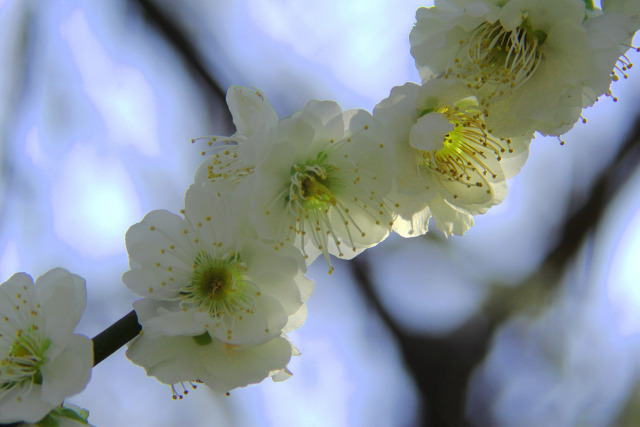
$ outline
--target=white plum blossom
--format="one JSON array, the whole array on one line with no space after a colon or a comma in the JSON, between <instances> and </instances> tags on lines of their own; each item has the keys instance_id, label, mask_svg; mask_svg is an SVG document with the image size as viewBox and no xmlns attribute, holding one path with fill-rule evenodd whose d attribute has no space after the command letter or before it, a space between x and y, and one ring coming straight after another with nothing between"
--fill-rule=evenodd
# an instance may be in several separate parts
<instances>
[{"instance_id":1,"label":"white plum blossom","mask_svg":"<svg viewBox=\"0 0 640 427\"><path fill-rule=\"evenodd\" d=\"M0 286L0 423L26 422L35 423L41 420L55 408L59 408L65 397L75 394L83 390L90 377L93 360L93 345L88 338L73 332L84 310L86 302L85 280L61 268L55 268L37 279L35 284L30 276L24 273L17 273Z\"/></svg>"},{"instance_id":2,"label":"white plum blossom","mask_svg":"<svg viewBox=\"0 0 640 427\"><path fill-rule=\"evenodd\" d=\"M207 333L213 338L231 344L257 344L280 335L290 317L302 309L304 302L313 289L313 282L304 276L306 268L300 252L291 246L285 246L277 253L246 230L240 215L230 211L224 198L198 185L194 185L186 192L184 218L166 211L152 211L139 223L131 227L125 236L132 269L124 273L123 282L134 292L147 298L134 302L134 308L154 306L158 314L141 323L147 335L182 335L197 336Z\"/></svg>"},{"instance_id":3,"label":"white plum blossom","mask_svg":"<svg viewBox=\"0 0 640 427\"><path fill-rule=\"evenodd\" d=\"M260 157L248 161L256 166L254 172L239 184L233 195L235 209L249 211L252 224L263 238L273 241L276 250L291 242L301 250L309 263L321 252L331 268L329 254L348 259L383 240L391 230L393 206L385 198L390 189L392 168L384 131L371 114L363 110L351 110L343 112L338 104L332 101L310 101L302 110L283 120L276 127L256 133L242 144L253 144L260 147Z\"/></svg>"},{"instance_id":4,"label":"white plum blossom","mask_svg":"<svg viewBox=\"0 0 640 427\"><path fill-rule=\"evenodd\" d=\"M396 162L395 189L389 197L398 201L400 206L396 211L397 217L394 224L394 231L405 237L417 236L426 233L429 219L432 215L437 228L447 236L454 234L462 234L473 225L472 215L482 214L505 198L507 189L505 180L518 172L528 156L528 148L531 137L499 138L493 135L486 125L482 107L474 96L469 96L466 86L454 80L433 79L421 86L410 82L393 89L390 96L375 107L374 114L386 127L392 138Z\"/></svg>"},{"instance_id":5,"label":"white plum blossom","mask_svg":"<svg viewBox=\"0 0 640 427\"><path fill-rule=\"evenodd\" d=\"M629 18L623 27L616 28L613 23L622 19L605 19L591 23L582 0L512 0L508 1L468 0L436 0L435 7L417 9L417 22L410 35L411 51L424 82L435 76L462 80L484 105L487 125L497 136L519 136L535 130L545 134L559 135L570 129L580 117L582 108L592 104L598 96L607 93L615 61L609 58L613 52L615 60L621 53L620 46L632 36L634 30ZM594 38L593 34L606 34L605 28L611 31L606 38Z\"/></svg>"},{"instance_id":6,"label":"white plum blossom","mask_svg":"<svg viewBox=\"0 0 640 427\"><path fill-rule=\"evenodd\" d=\"M301 253L291 245L284 246L277 253L253 233L240 212L232 212L223 196L210 189L213 184L195 184L186 192L184 218L166 211L153 211L127 231L126 242L132 268L123 275L123 282L134 292L146 298L133 303L144 334L131 344L127 353L130 359L164 382L171 384L182 381L201 381L216 390L233 388L261 380L274 371L285 369L291 353L291 345L281 343L283 333L299 327L306 318L306 302L313 290L313 282L305 277L306 266ZM241 376L232 381L226 375L232 376L234 362L238 372L246 370L247 376ZM250 366L240 366L250 361L263 375L258 379ZM154 348L167 345L163 355L153 355ZM158 357L163 359L161 371L153 367ZM265 349L265 363L259 361L260 347ZM208 367L197 375L191 375L200 365ZM185 366L197 357L202 357L198 365ZM185 342L192 343L196 351L189 353ZM177 342L181 349L175 351L168 349ZM267 371L259 370L258 366L268 367ZM165 378L181 378L171 382Z\"/></svg>"},{"instance_id":7,"label":"white plum blossom","mask_svg":"<svg viewBox=\"0 0 640 427\"><path fill-rule=\"evenodd\" d=\"M233 345L215 339L210 342L197 340L187 336L162 336L152 337L144 333L132 342L127 351L127 357L134 363L144 367L148 375L156 377L160 382L172 385L174 398L180 398L189 391L188 387L195 388L198 383L203 383L218 392L227 392L233 389L260 382L270 375L276 380L276 375L283 371L288 363L294 350L288 340L283 337L276 337L258 345ZM138 311L144 321L146 312Z\"/></svg>"},{"instance_id":8,"label":"white plum blossom","mask_svg":"<svg viewBox=\"0 0 640 427\"><path fill-rule=\"evenodd\" d=\"M259 150L260 146L252 143L247 144L243 143L253 135L277 127L279 117L261 90L239 86L230 86L227 92L226 100L237 132L230 136L216 136L194 140L191 142L206 142L206 147L200 152L205 158L196 171L195 178L196 183L212 182L223 183L230 189L246 176L252 173L255 165L246 160L259 158L260 154L244 153L244 151Z\"/></svg>"}]
</instances>

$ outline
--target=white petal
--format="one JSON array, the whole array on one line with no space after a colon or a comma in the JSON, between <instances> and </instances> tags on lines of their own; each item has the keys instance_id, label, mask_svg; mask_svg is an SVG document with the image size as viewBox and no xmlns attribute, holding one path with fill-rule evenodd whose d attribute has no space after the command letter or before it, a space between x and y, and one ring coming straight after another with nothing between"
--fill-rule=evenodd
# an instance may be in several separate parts
<instances>
[{"instance_id":1,"label":"white petal","mask_svg":"<svg viewBox=\"0 0 640 427\"><path fill-rule=\"evenodd\" d=\"M223 392L250 384L259 382L266 378L271 372L285 368L291 357L291 348L288 342L279 336L261 345L245 348L236 348L228 346L220 348L210 348L204 347L199 349L203 358L211 357L211 362L208 366L208 375L202 378L205 383L215 390Z\"/></svg>"},{"instance_id":2,"label":"white petal","mask_svg":"<svg viewBox=\"0 0 640 427\"><path fill-rule=\"evenodd\" d=\"M125 236L126 245L130 260L141 266L152 266L159 261L161 255L166 255L163 265L168 266L181 266L185 263L168 251L171 245L177 246L178 250L185 247L189 248L191 244L184 233L185 228L189 232L190 226L179 216L165 210L155 210L147 214L141 222L130 227ZM160 253L164 248L165 254Z\"/></svg>"},{"instance_id":3,"label":"white petal","mask_svg":"<svg viewBox=\"0 0 640 427\"><path fill-rule=\"evenodd\" d=\"M308 310L306 305L302 305L296 312L289 316L288 320L286 324L282 329L282 333L288 333L292 331L301 327L305 322L308 314Z\"/></svg>"},{"instance_id":4,"label":"white petal","mask_svg":"<svg viewBox=\"0 0 640 427\"><path fill-rule=\"evenodd\" d=\"M274 382L282 382L292 377L292 373L289 369L285 368L286 369L279 370L274 372L270 374L271 377Z\"/></svg>"},{"instance_id":5,"label":"white petal","mask_svg":"<svg viewBox=\"0 0 640 427\"><path fill-rule=\"evenodd\" d=\"M399 193L390 196L400 207L396 209L396 216L393 226L393 231L405 238L423 236L428 230L428 223L431 213L427 203L428 200L425 192L420 196L411 196Z\"/></svg>"},{"instance_id":6,"label":"white petal","mask_svg":"<svg viewBox=\"0 0 640 427\"><path fill-rule=\"evenodd\" d=\"M141 335L131 343L126 356L133 362L144 367L148 375L154 376L163 383L172 384L182 381L199 380L216 391L225 392L237 387L259 382L268 376L271 372L285 368L291 356L291 348L287 340L277 337L261 345L246 348L221 343L215 340L206 345L199 345L189 337L177 337L152 339Z\"/></svg>"},{"instance_id":7,"label":"white petal","mask_svg":"<svg viewBox=\"0 0 640 427\"><path fill-rule=\"evenodd\" d=\"M56 357L61 350L66 347L68 342L72 337L73 332L84 311L86 303L86 288L84 279L79 276L71 274L66 270L60 268L56 268L37 279L35 286L42 305L42 314L45 319L45 330L44 335L52 341L52 345L48 351L48 357Z\"/></svg>"},{"instance_id":8,"label":"white petal","mask_svg":"<svg viewBox=\"0 0 640 427\"><path fill-rule=\"evenodd\" d=\"M240 86L230 86L227 92L226 100L238 133L244 136L249 136L264 129L276 126L278 122L278 117L276 112L263 93L258 89L252 89Z\"/></svg>"},{"instance_id":9,"label":"white petal","mask_svg":"<svg viewBox=\"0 0 640 427\"><path fill-rule=\"evenodd\" d=\"M222 342L233 344L259 344L280 335L283 328L287 322L287 315L278 301L267 296L263 295L258 299L258 303L253 313L245 313L240 316L225 316L217 327L215 323L212 325L211 330L213 336Z\"/></svg>"},{"instance_id":10,"label":"white petal","mask_svg":"<svg viewBox=\"0 0 640 427\"><path fill-rule=\"evenodd\" d=\"M409 143L414 148L426 151L436 151L441 150L444 146L445 135L454 129L454 125L441 113L432 112L424 115L413 125L410 132Z\"/></svg>"},{"instance_id":11,"label":"white petal","mask_svg":"<svg viewBox=\"0 0 640 427\"><path fill-rule=\"evenodd\" d=\"M314 128L314 140L325 142L331 139L338 141L343 138L345 126L341 107L334 101L324 101L312 100L307 103L299 117Z\"/></svg>"},{"instance_id":12,"label":"white petal","mask_svg":"<svg viewBox=\"0 0 640 427\"><path fill-rule=\"evenodd\" d=\"M463 235L466 231L472 227L474 222L473 217L452 207L440 198L435 198L431 200L430 205L431 211L437 228L444 233L446 237L450 237L453 234Z\"/></svg>"},{"instance_id":13,"label":"white petal","mask_svg":"<svg viewBox=\"0 0 640 427\"><path fill-rule=\"evenodd\" d=\"M56 405L52 405L42 400L40 396L41 389L41 385L33 385L28 393L26 387L13 391L5 396L0 404L1 405L0 418L0 423L10 423L23 421L30 423L36 423L47 415ZM58 404L63 402L61 400Z\"/></svg>"},{"instance_id":14,"label":"white petal","mask_svg":"<svg viewBox=\"0 0 640 427\"><path fill-rule=\"evenodd\" d=\"M91 340L82 335L74 334L63 352L50 362L45 364L42 368L43 381L41 394L44 401L53 405L57 405L61 403L64 398L78 393L84 389L90 377L93 364L93 345Z\"/></svg>"},{"instance_id":15,"label":"white petal","mask_svg":"<svg viewBox=\"0 0 640 427\"><path fill-rule=\"evenodd\" d=\"M175 282L169 281L169 274L166 269L152 268L138 268L125 272L122 277L123 283L132 291L139 295L154 299L165 299L175 297L179 291L180 285Z\"/></svg>"},{"instance_id":16,"label":"white petal","mask_svg":"<svg viewBox=\"0 0 640 427\"><path fill-rule=\"evenodd\" d=\"M637 18L640 14L640 3L636 0L601 0L602 8L605 13L614 12L620 12L624 14L629 17L633 17Z\"/></svg>"},{"instance_id":17,"label":"white petal","mask_svg":"<svg viewBox=\"0 0 640 427\"><path fill-rule=\"evenodd\" d=\"M31 295L35 293L33 279L27 273L16 273L10 277L7 281L0 286L0 312L7 316L12 322L21 322L17 319L13 318L17 312L14 307L24 305L19 302L26 297L30 299ZM25 295L19 298L18 295ZM3 339L0 343L4 341Z\"/></svg>"},{"instance_id":18,"label":"white petal","mask_svg":"<svg viewBox=\"0 0 640 427\"><path fill-rule=\"evenodd\" d=\"M248 278L254 282L258 286L261 293L272 297L278 300L288 315L296 311L303 302L298 283L295 279L298 275L300 264L305 265L293 258L285 256L279 256L280 250L276 252L271 248L265 248L257 242L249 247L245 246L246 249L242 252L243 258L247 264L248 269L246 273ZM298 252L298 257L302 258L301 254ZM279 268L273 268L276 264ZM305 280L303 275L301 280Z\"/></svg>"},{"instance_id":19,"label":"white petal","mask_svg":"<svg viewBox=\"0 0 640 427\"><path fill-rule=\"evenodd\" d=\"M209 313L199 312L194 309L183 311L177 304L167 305L169 309L161 306L157 307L156 315L139 322L143 327L144 333L154 337L162 335L171 336L179 336L183 335L194 336L200 335L205 332L205 325L210 319ZM140 303L134 304L134 307L137 313L140 308Z\"/></svg>"},{"instance_id":20,"label":"white petal","mask_svg":"<svg viewBox=\"0 0 640 427\"><path fill-rule=\"evenodd\" d=\"M200 378L201 374L205 369L202 363L208 363L212 361L200 360L200 355L197 351L199 347L191 337L164 337L152 338L142 334L130 343L126 355L132 362L145 368L147 375L154 376L160 381L169 385L184 381L194 381Z\"/></svg>"}]
</instances>

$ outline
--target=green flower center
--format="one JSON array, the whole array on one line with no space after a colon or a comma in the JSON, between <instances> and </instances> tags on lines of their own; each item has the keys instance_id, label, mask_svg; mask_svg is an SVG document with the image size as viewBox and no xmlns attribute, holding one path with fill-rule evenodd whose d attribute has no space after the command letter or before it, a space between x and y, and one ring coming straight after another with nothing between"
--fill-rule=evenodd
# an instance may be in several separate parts
<instances>
[{"instance_id":1,"label":"green flower center","mask_svg":"<svg viewBox=\"0 0 640 427\"><path fill-rule=\"evenodd\" d=\"M20 329L16 331L15 339L4 359L0 361L0 397L17 387L28 384L42 384L43 378L40 370L46 359L46 352L51 345L51 341L41 336L37 326L32 324L26 329ZM0 335L1 339L7 337Z\"/></svg>"},{"instance_id":2,"label":"green flower center","mask_svg":"<svg viewBox=\"0 0 640 427\"><path fill-rule=\"evenodd\" d=\"M443 114L455 128L445 135L443 148L436 151L423 151L422 156L425 166L429 169L439 174L445 181L456 181L469 187L483 187L498 176L495 170L495 161L501 161L504 153L513 153L510 139L497 138L492 136L486 129L483 117L477 106L466 106L462 108L443 106L432 111Z\"/></svg>"},{"instance_id":3,"label":"green flower center","mask_svg":"<svg viewBox=\"0 0 640 427\"><path fill-rule=\"evenodd\" d=\"M244 312L250 313L254 311L256 304L256 298L260 295L255 286L246 276L246 266L241 262L240 255L234 252L228 253L221 257L214 257L203 250L197 256L194 262L191 282L184 287L180 293L183 299L185 309L189 305L208 312L214 317L218 317L226 315L234 315Z\"/></svg>"},{"instance_id":4,"label":"green flower center","mask_svg":"<svg viewBox=\"0 0 640 427\"><path fill-rule=\"evenodd\" d=\"M340 179L335 176L332 172L338 170L337 166L327 161L327 155L321 151L315 159L310 160L303 164L297 164L292 167L290 173L291 176L288 195L285 198L285 203L289 206L293 207L296 212L320 209L321 210L337 204L335 193L344 187Z\"/></svg>"},{"instance_id":5,"label":"green flower center","mask_svg":"<svg viewBox=\"0 0 640 427\"><path fill-rule=\"evenodd\" d=\"M232 291L234 280L232 271L223 267L214 266L213 268L203 270L198 282L202 296L215 300L219 300L223 299Z\"/></svg>"}]
</instances>

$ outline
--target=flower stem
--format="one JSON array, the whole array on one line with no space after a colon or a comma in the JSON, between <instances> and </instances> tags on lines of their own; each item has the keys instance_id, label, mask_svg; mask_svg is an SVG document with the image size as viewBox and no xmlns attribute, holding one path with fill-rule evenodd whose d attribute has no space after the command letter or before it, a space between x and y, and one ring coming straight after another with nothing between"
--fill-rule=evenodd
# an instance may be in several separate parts
<instances>
[{"instance_id":1,"label":"flower stem","mask_svg":"<svg viewBox=\"0 0 640 427\"><path fill-rule=\"evenodd\" d=\"M92 339L94 348L94 366L112 354L128 342L137 336L142 329L138 322L136 313L133 310Z\"/></svg>"}]
</instances>

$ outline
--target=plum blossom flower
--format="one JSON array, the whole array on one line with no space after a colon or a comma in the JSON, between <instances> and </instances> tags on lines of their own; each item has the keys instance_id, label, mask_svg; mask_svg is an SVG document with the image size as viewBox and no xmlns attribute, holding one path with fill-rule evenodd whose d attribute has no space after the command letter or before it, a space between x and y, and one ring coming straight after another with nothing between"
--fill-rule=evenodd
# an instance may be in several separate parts
<instances>
[{"instance_id":1,"label":"plum blossom flower","mask_svg":"<svg viewBox=\"0 0 640 427\"><path fill-rule=\"evenodd\" d=\"M516 174L528 156L528 147L531 137L502 138L494 136L487 127L482 107L474 96L470 96L465 86L453 80L433 79L421 86L411 82L393 89L390 96L375 107L374 114L387 128L392 137L396 164L395 188L389 197L400 202L393 230L406 237L421 235L427 231L429 217L433 217L436 225L445 235L462 234L473 225L472 215L483 214L491 207L501 202L506 194L506 179Z\"/></svg>"},{"instance_id":2,"label":"plum blossom flower","mask_svg":"<svg viewBox=\"0 0 640 427\"><path fill-rule=\"evenodd\" d=\"M300 326L306 318L305 302L313 291L313 282L305 277L306 266L300 251L289 245L276 252L253 233L240 213L230 211L226 198L208 188L213 184L195 184L186 192L184 218L165 211L152 211L126 233L126 242L132 268L123 275L123 282L134 292L146 298L133 303L144 333L131 344L127 353L130 359L167 384L189 381L201 381L216 390L224 391L263 379L274 372L285 369L292 352L290 343L280 335ZM159 347L164 349L164 354L154 354ZM170 350L176 344L179 348Z\"/></svg>"},{"instance_id":3,"label":"plum blossom flower","mask_svg":"<svg viewBox=\"0 0 640 427\"><path fill-rule=\"evenodd\" d=\"M37 279L36 284L26 273L17 273L0 286L0 423L26 422L33 423L40 421L52 410L61 405L65 397L75 394L83 390L89 379L93 360L93 349L91 341L87 337L72 333L84 310L86 302L85 280L61 268L55 268Z\"/></svg>"},{"instance_id":4,"label":"plum blossom flower","mask_svg":"<svg viewBox=\"0 0 640 427\"><path fill-rule=\"evenodd\" d=\"M622 27L615 28L614 20L621 24L622 19L588 20L584 2L579 0L519 0L501 1L437 0L435 7L417 9L417 22L410 35L411 51L424 82L436 75L463 81L484 106L487 126L498 136L519 136L535 130L545 134L559 135L570 129L580 117L582 108L592 104L598 96L607 93L613 67L620 54L619 47L633 35L632 21L628 19ZM603 27L611 30L605 38L594 38L591 34L604 34ZM609 59L613 51L615 60Z\"/></svg>"},{"instance_id":5,"label":"plum blossom flower","mask_svg":"<svg viewBox=\"0 0 640 427\"><path fill-rule=\"evenodd\" d=\"M259 158L257 153L252 155L242 151L251 151L261 148L254 144L244 144L253 135L262 131L266 131L278 125L278 115L261 90L254 88L248 88L241 86L230 86L227 92L226 101L237 131L231 136L217 136L195 139L191 142L205 142L207 146L200 152L205 158L195 173L195 182L200 183L209 182L224 183L230 189L246 176L252 173L255 165L246 161L250 158Z\"/></svg>"},{"instance_id":6,"label":"plum blossom flower","mask_svg":"<svg viewBox=\"0 0 640 427\"><path fill-rule=\"evenodd\" d=\"M321 252L331 268L329 254L348 259L383 240L391 230L393 206L385 198L391 187L391 164L383 130L368 112L361 110L342 111L337 103L330 101L310 101L302 110L283 120L276 127L255 134L244 143L261 147L260 158L250 162L256 165L254 173L239 184L232 198L234 204L250 212L250 220L262 238L273 241L276 250L291 242L301 250L309 263Z\"/></svg>"},{"instance_id":7,"label":"plum blossom flower","mask_svg":"<svg viewBox=\"0 0 640 427\"><path fill-rule=\"evenodd\" d=\"M134 292L147 298L134 302L134 308L153 306L158 315L141 323L147 335L181 335L196 336L208 333L211 337L229 344L257 344L280 335L290 317L300 310L313 289L313 282L304 276L306 269L302 256L294 247L286 246L277 253L249 232L240 215L230 211L224 198L198 185L194 185L186 192L184 218L166 211L152 211L139 223L131 227L125 236L132 269L124 273L123 282Z\"/></svg>"}]
</instances>

